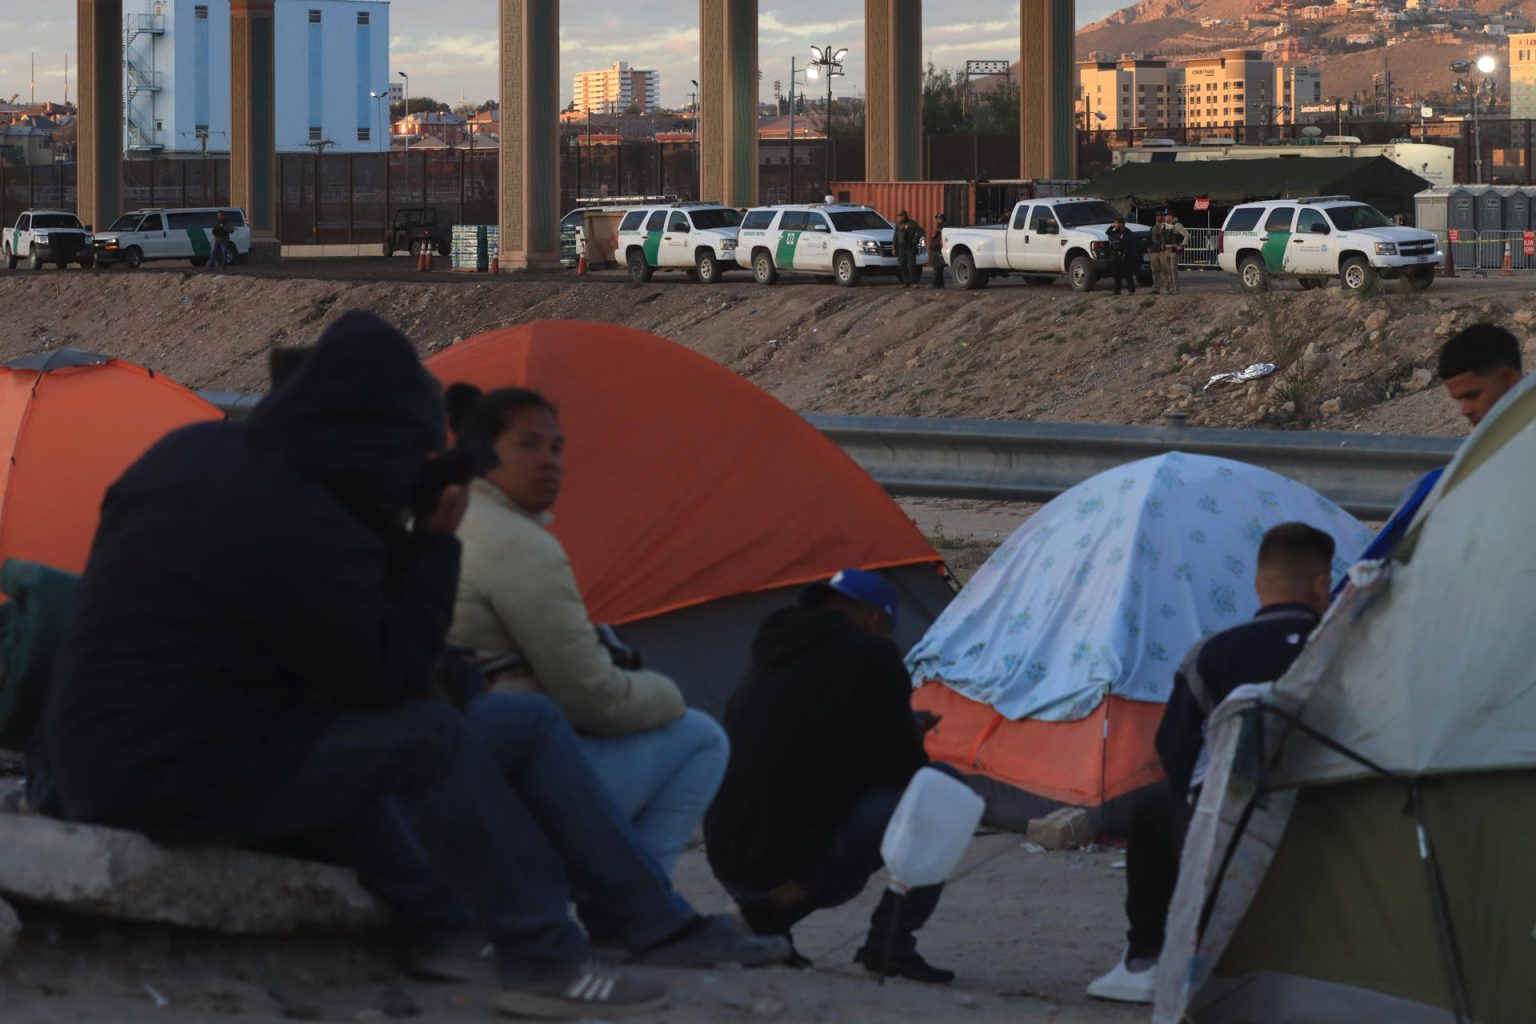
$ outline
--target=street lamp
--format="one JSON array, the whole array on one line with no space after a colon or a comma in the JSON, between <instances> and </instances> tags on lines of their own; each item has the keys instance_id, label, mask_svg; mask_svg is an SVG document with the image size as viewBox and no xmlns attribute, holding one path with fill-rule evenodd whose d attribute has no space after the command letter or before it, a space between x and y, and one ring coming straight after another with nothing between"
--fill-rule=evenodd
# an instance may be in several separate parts
<instances>
[{"instance_id":1,"label":"street lamp","mask_svg":"<svg viewBox=\"0 0 1536 1024\"><path fill-rule=\"evenodd\" d=\"M408 74L402 71L397 73L405 80L405 87L403 101L404 119L408 121L410 115L409 104L410 91ZM405 136L405 150L408 155L410 145L410 134L407 132Z\"/></svg>"},{"instance_id":2,"label":"street lamp","mask_svg":"<svg viewBox=\"0 0 1536 1024\"><path fill-rule=\"evenodd\" d=\"M388 98L388 87L382 90L370 91L370 97L376 101L376 110L379 109L377 101L383 99L387 105ZM381 137L386 143L385 153L389 148L387 130L385 130L385 124L387 121L387 112L385 117L381 117Z\"/></svg>"},{"instance_id":3,"label":"street lamp","mask_svg":"<svg viewBox=\"0 0 1536 1024\"><path fill-rule=\"evenodd\" d=\"M819 74L825 76L827 83L827 96L825 112L825 187L830 190L831 182L832 158L832 77L844 74L842 62L849 52L846 48L821 47L811 46L811 59L807 68L807 79L815 80Z\"/></svg>"},{"instance_id":4,"label":"street lamp","mask_svg":"<svg viewBox=\"0 0 1536 1024\"><path fill-rule=\"evenodd\" d=\"M1479 101L1484 93L1491 97L1496 94L1497 84L1492 76L1498 66L1497 58L1487 54L1477 58L1474 64L1461 59L1450 63L1451 70L1458 75L1467 73L1474 68L1482 77L1481 81L1474 80L1470 85L1460 78L1455 85L1455 92L1470 92L1470 113L1472 118L1475 174L1475 184L1482 184L1482 152L1480 134Z\"/></svg>"},{"instance_id":5,"label":"street lamp","mask_svg":"<svg viewBox=\"0 0 1536 1024\"><path fill-rule=\"evenodd\" d=\"M700 162L698 137L699 115L698 97L699 93L699 84L697 80L690 80L694 90L690 93L692 118L692 144L695 168L695 199L700 196L701 189L699 163Z\"/></svg>"}]
</instances>

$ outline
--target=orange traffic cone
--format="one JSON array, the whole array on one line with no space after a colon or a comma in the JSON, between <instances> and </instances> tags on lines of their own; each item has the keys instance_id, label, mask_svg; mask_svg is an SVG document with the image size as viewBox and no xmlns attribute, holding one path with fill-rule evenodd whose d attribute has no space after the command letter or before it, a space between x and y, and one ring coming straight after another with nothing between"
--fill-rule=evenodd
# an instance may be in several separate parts
<instances>
[{"instance_id":1,"label":"orange traffic cone","mask_svg":"<svg viewBox=\"0 0 1536 1024\"><path fill-rule=\"evenodd\" d=\"M1501 276L1514 276L1512 261L1511 242L1506 240L1504 248L1503 264L1501 272Z\"/></svg>"},{"instance_id":2,"label":"orange traffic cone","mask_svg":"<svg viewBox=\"0 0 1536 1024\"><path fill-rule=\"evenodd\" d=\"M588 273L588 264L587 257L583 254L578 257L577 272L579 276L586 276Z\"/></svg>"},{"instance_id":3,"label":"orange traffic cone","mask_svg":"<svg viewBox=\"0 0 1536 1024\"><path fill-rule=\"evenodd\" d=\"M491 257L489 268L489 273L493 275L499 274L499 254Z\"/></svg>"}]
</instances>

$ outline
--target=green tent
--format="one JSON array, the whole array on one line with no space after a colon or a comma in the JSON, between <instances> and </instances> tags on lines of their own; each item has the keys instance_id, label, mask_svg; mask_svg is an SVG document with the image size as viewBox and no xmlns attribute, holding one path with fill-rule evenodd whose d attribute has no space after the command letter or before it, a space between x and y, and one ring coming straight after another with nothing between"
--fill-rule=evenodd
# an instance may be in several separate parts
<instances>
[{"instance_id":1,"label":"green tent","mask_svg":"<svg viewBox=\"0 0 1536 1024\"><path fill-rule=\"evenodd\" d=\"M1530 378L1501 402L1466 441L1386 562L1361 568L1286 675L1273 684L1240 688L1210 716L1209 770L1187 838L1157 979L1156 1024L1359 1024L1525 1024L1536 1017L1536 643L1528 604L1536 557L1528 532L1536 490L1536 378Z\"/></svg>"},{"instance_id":2,"label":"green tent","mask_svg":"<svg viewBox=\"0 0 1536 1024\"><path fill-rule=\"evenodd\" d=\"M1209 198L1215 205L1228 206L1248 201L1328 195L1345 196L1374 206L1386 215L1413 214L1415 195L1430 186L1428 181L1383 156L1366 158L1346 157L1286 157L1167 161L1128 163L1087 183L1078 193L1142 207L1184 203L1197 198Z\"/></svg>"}]
</instances>

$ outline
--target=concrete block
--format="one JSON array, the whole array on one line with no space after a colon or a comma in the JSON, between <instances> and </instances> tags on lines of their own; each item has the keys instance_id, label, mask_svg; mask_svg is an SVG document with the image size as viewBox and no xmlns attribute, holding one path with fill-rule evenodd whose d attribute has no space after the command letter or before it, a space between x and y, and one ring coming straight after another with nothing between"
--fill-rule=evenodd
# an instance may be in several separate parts
<instances>
[{"instance_id":1,"label":"concrete block","mask_svg":"<svg viewBox=\"0 0 1536 1024\"><path fill-rule=\"evenodd\" d=\"M4 962L12 953L19 938L22 927L19 917L11 906L0 898L0 963Z\"/></svg>"},{"instance_id":2,"label":"concrete block","mask_svg":"<svg viewBox=\"0 0 1536 1024\"><path fill-rule=\"evenodd\" d=\"M1086 811L1080 808L1066 807L1060 808L1043 818L1030 820L1026 835L1027 840L1038 844L1048 850L1069 850L1088 845L1093 839L1089 817Z\"/></svg>"},{"instance_id":3,"label":"concrete block","mask_svg":"<svg viewBox=\"0 0 1536 1024\"><path fill-rule=\"evenodd\" d=\"M243 934L273 934L328 930L356 931L386 924L387 909L344 868L244 851L221 849L175 850L162 847L135 833L15 814L0 814L0 893L18 900L66 908L72 911Z\"/></svg>"}]
</instances>

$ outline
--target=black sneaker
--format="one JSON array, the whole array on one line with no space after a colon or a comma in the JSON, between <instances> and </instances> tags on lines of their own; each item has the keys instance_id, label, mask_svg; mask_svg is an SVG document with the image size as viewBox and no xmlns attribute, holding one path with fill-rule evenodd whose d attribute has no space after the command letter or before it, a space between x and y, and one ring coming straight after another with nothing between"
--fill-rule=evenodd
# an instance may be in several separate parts
<instances>
[{"instance_id":1,"label":"black sneaker","mask_svg":"<svg viewBox=\"0 0 1536 1024\"><path fill-rule=\"evenodd\" d=\"M956 978L955 972L928 964L916 951L893 955L884 972L880 968L881 954L862 946L854 955L854 963L862 966L871 973L888 977L899 977L927 984L948 984Z\"/></svg>"},{"instance_id":2,"label":"black sneaker","mask_svg":"<svg viewBox=\"0 0 1536 1024\"><path fill-rule=\"evenodd\" d=\"M633 963L662 967L687 968L710 968L725 963L735 963L745 967L757 967L785 963L791 959L793 950L788 938L782 935L750 936L744 933L731 918L725 915L715 915L698 919L673 938L634 957Z\"/></svg>"},{"instance_id":3,"label":"black sneaker","mask_svg":"<svg viewBox=\"0 0 1536 1024\"><path fill-rule=\"evenodd\" d=\"M642 1015L664 1008L668 1001L668 987L659 980L634 976L593 957L581 962L545 981L505 984L492 1003L497 1010L510 1016L549 1020L616 1019Z\"/></svg>"}]
</instances>

